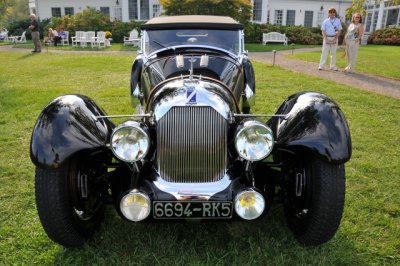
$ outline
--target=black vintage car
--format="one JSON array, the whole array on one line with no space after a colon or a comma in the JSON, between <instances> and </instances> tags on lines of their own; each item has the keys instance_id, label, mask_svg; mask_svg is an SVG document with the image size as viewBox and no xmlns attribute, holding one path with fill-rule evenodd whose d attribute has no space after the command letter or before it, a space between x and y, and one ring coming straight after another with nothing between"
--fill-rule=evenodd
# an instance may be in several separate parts
<instances>
[{"instance_id":1,"label":"black vintage car","mask_svg":"<svg viewBox=\"0 0 400 266\"><path fill-rule=\"evenodd\" d=\"M53 100L40 114L33 131L31 143L31 158L36 167L36 201L40 220L48 236L57 243L68 247L81 245L90 238L103 219L105 204L112 204L123 218L133 222L179 220L223 220L238 219L249 221L263 217L274 203L282 203L289 227L300 242L307 245L318 245L331 239L338 229L342 215L345 195L345 173L344 164L351 157L351 139L346 119L337 104L327 96L317 92L300 92L286 99L275 114L251 114L256 89L253 68L244 49L243 26L230 18L209 16L156 17L143 25L141 31L141 47L132 67L130 91L135 114L106 115L90 98L82 95L64 95ZM117 126L111 121L115 117L125 117L126 121Z\"/></svg>"}]
</instances>

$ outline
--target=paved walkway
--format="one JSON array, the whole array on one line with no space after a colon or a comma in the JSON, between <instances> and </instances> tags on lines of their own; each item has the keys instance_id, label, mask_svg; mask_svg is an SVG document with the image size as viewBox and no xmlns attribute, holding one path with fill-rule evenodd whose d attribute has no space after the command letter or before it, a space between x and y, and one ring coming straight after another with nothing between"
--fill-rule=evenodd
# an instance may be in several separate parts
<instances>
[{"instance_id":1,"label":"paved walkway","mask_svg":"<svg viewBox=\"0 0 400 266\"><path fill-rule=\"evenodd\" d=\"M325 70L319 71L318 68L318 63L308 62L296 59L289 58L284 55L291 54L292 50L286 50L284 51L277 51L275 57L275 64L283 68L302 73L335 81L335 82L379 93L385 95L400 99L400 80L391 79L358 73L353 73L349 74L342 71L335 71L327 70L330 66L326 66ZM250 59L270 64L273 64L273 52L253 52L249 54ZM321 48L310 48L306 49L299 49L293 51L298 54L299 52L321 50Z\"/></svg>"},{"instance_id":2,"label":"paved walkway","mask_svg":"<svg viewBox=\"0 0 400 266\"><path fill-rule=\"evenodd\" d=\"M391 79L358 73L347 74L341 71L333 71L327 70L319 71L317 63L308 62L296 59L286 57L285 55L293 52L290 50L286 50L284 51L277 51L275 57L275 64L283 68L293 71L332 80L339 83L355 87L400 99L400 80ZM250 59L264 63L273 64L273 52L253 52L249 54ZM17 48L13 48L9 45L0 46L0 50L29 51L31 50ZM310 51L321 50L321 48L308 48L304 49L295 49L295 53ZM129 51L101 51L104 53L133 53ZM49 49L48 52L70 52L72 51L54 50ZM73 51L77 53L81 51ZM91 51L87 51L88 53L92 53ZM47 50L43 50L44 53ZM326 69L330 69L327 66Z\"/></svg>"}]
</instances>

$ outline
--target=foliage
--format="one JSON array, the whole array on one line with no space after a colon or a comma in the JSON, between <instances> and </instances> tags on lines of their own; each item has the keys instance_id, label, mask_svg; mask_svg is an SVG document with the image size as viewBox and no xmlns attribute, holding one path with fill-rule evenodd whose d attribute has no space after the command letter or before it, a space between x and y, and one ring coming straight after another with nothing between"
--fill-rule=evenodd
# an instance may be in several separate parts
<instances>
[{"instance_id":1,"label":"foliage","mask_svg":"<svg viewBox=\"0 0 400 266\"><path fill-rule=\"evenodd\" d=\"M53 17L52 21L50 26L57 29L59 28L63 28L68 31L70 36L74 36L76 31L108 31L112 32L112 37L114 42L122 42L124 37L128 35L131 30L135 28L139 31L140 25L144 22L137 22L133 21L125 23L117 20L111 22L108 16L104 15L101 11L90 8L87 8L82 12L72 16L68 15L61 17Z\"/></svg>"},{"instance_id":2,"label":"foliage","mask_svg":"<svg viewBox=\"0 0 400 266\"><path fill-rule=\"evenodd\" d=\"M9 33L8 35L20 36L25 30L27 39L31 39L31 30L27 27L31 24L31 20L28 18L22 18L14 20L7 25ZM42 37L43 37L43 29L45 29L49 27L50 19L48 19L44 20L38 21L39 25L39 30Z\"/></svg>"},{"instance_id":3,"label":"foliage","mask_svg":"<svg viewBox=\"0 0 400 266\"><path fill-rule=\"evenodd\" d=\"M269 24L248 24L245 29L245 38L246 42L262 43L262 33L272 32L276 32L285 33L288 38L290 43L310 45L322 44L322 39L321 30L317 28L309 28L302 26L296 26L292 25L288 26Z\"/></svg>"},{"instance_id":4,"label":"foliage","mask_svg":"<svg viewBox=\"0 0 400 266\"><path fill-rule=\"evenodd\" d=\"M166 15L209 15L230 16L238 21L243 24L247 24L251 18L252 14L252 5L250 0L160 0L160 3L163 7Z\"/></svg>"},{"instance_id":5,"label":"foliage","mask_svg":"<svg viewBox=\"0 0 400 266\"><path fill-rule=\"evenodd\" d=\"M29 11L28 0L0 0L0 26L1 24L3 28L4 27L10 23L24 19L29 17Z\"/></svg>"},{"instance_id":6,"label":"foliage","mask_svg":"<svg viewBox=\"0 0 400 266\"><path fill-rule=\"evenodd\" d=\"M111 23L108 16L104 15L101 11L90 8L88 8L72 16L68 15L61 17L53 17L51 25L54 28L63 28L69 32L70 36L74 36L76 31L80 30L81 31L103 31L111 29Z\"/></svg>"},{"instance_id":7,"label":"foliage","mask_svg":"<svg viewBox=\"0 0 400 266\"><path fill-rule=\"evenodd\" d=\"M387 28L378 30L372 33L368 38L368 43L373 44L394 45L400 45L400 27L395 27L397 28Z\"/></svg>"}]
</instances>

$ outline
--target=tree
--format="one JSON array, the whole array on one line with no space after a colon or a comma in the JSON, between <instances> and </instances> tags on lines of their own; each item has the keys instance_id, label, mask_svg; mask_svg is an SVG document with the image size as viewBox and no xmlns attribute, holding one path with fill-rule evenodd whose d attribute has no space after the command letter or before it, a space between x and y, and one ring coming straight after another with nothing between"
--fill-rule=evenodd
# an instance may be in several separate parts
<instances>
[{"instance_id":1,"label":"tree","mask_svg":"<svg viewBox=\"0 0 400 266\"><path fill-rule=\"evenodd\" d=\"M12 21L24 19L29 17L29 13L28 0L0 0L0 24L8 24L12 22Z\"/></svg>"},{"instance_id":2,"label":"tree","mask_svg":"<svg viewBox=\"0 0 400 266\"><path fill-rule=\"evenodd\" d=\"M166 15L212 15L229 16L235 19L243 24L247 24L251 18L252 14L252 5L250 0L160 0L160 3L163 7Z\"/></svg>"},{"instance_id":3,"label":"tree","mask_svg":"<svg viewBox=\"0 0 400 266\"><path fill-rule=\"evenodd\" d=\"M347 9L346 10L345 16L347 19L351 19L353 13L361 13L364 18L366 15L366 5L370 3L373 4L379 4L382 2L384 2L384 0L352 0L352 2L351 6ZM391 0L393 6L394 5L398 5L400 1L398 0Z\"/></svg>"}]
</instances>

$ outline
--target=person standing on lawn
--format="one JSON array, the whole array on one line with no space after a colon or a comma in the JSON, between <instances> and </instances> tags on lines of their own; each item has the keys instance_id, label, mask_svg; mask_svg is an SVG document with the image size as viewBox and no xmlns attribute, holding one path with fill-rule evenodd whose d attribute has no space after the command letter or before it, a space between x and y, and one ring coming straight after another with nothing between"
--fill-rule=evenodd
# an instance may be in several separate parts
<instances>
[{"instance_id":1,"label":"person standing on lawn","mask_svg":"<svg viewBox=\"0 0 400 266\"><path fill-rule=\"evenodd\" d=\"M40 53L41 51L40 35L39 30L39 24L38 22L35 14L31 14L30 16L31 22L30 26L28 27L32 32L32 39L34 46L34 50L31 52L35 52Z\"/></svg>"},{"instance_id":2,"label":"person standing on lawn","mask_svg":"<svg viewBox=\"0 0 400 266\"><path fill-rule=\"evenodd\" d=\"M336 16L336 8L329 8L328 13L328 18L324 20L321 27L323 38L323 44L321 57L318 69L322 70L327 58L328 52L330 52L330 69L336 71L338 70L336 66L336 52L338 45L338 39L341 33L342 28L340 20Z\"/></svg>"},{"instance_id":3,"label":"person standing on lawn","mask_svg":"<svg viewBox=\"0 0 400 266\"><path fill-rule=\"evenodd\" d=\"M348 65L344 70L345 72L350 73L354 71L355 66L358 52L358 48L361 41L361 39L364 33L364 27L362 23L362 17L360 13L355 13L352 17L352 22L349 26L347 30L347 32L344 39L346 47L346 52L348 61Z\"/></svg>"}]
</instances>

